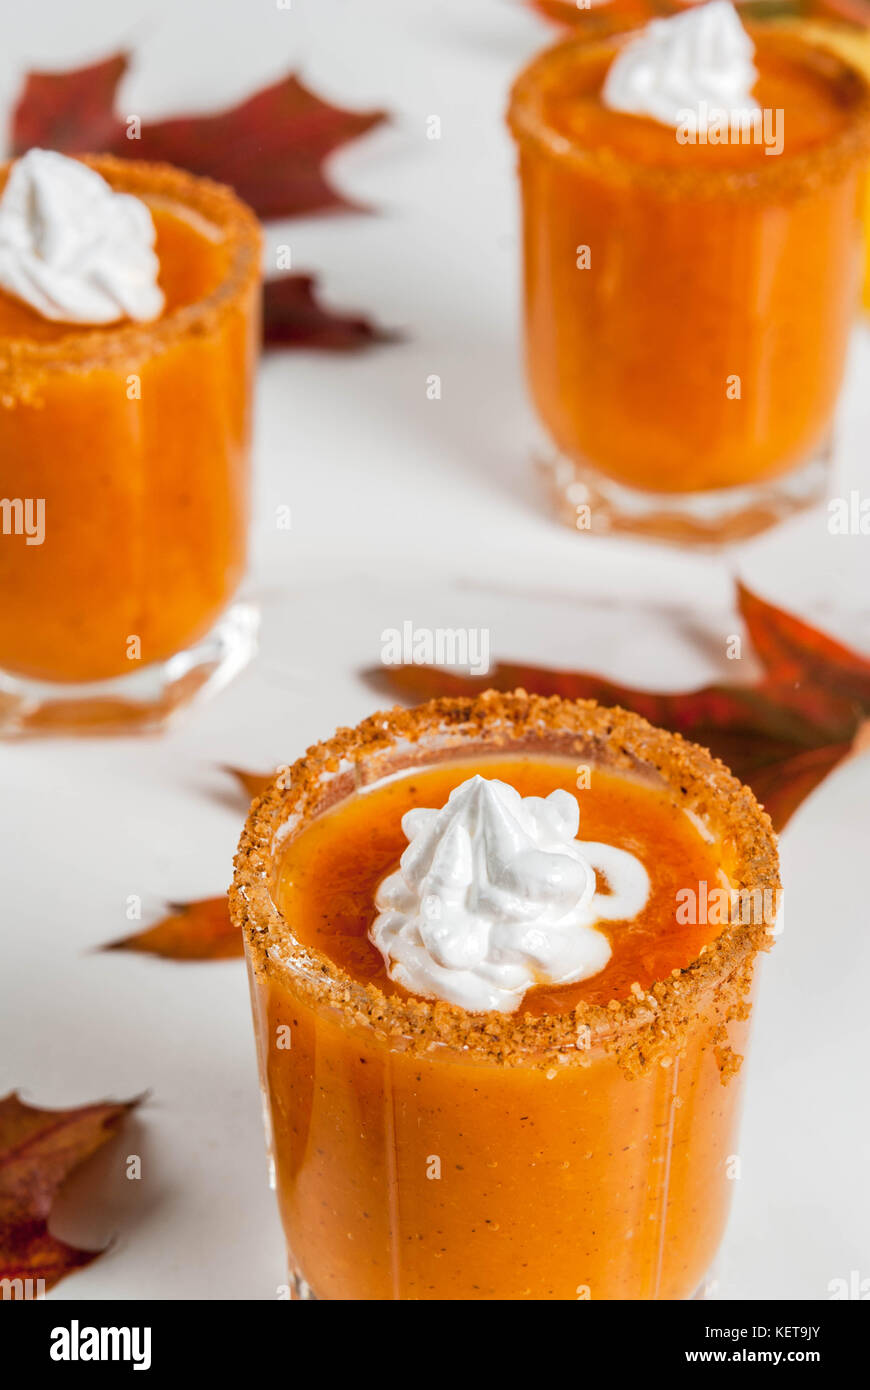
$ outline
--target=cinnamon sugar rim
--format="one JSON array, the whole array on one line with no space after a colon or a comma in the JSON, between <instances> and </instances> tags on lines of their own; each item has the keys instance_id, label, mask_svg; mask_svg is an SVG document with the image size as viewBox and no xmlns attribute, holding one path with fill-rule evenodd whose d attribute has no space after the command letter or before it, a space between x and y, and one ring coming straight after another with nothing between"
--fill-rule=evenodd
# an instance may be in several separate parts
<instances>
[{"instance_id":1,"label":"cinnamon sugar rim","mask_svg":"<svg viewBox=\"0 0 870 1390\"><path fill-rule=\"evenodd\" d=\"M313 1004L338 1011L347 1023L370 1030L399 1046L429 1052L439 1047L502 1062L550 1058L583 1060L592 1045L615 1053L630 1071L642 1070L651 1060L674 1056L702 1009L718 1022L718 1040L727 1052L724 1024L746 1015L755 957L772 942L765 923L730 922L689 966L629 997L602 1006L581 1002L571 1012L535 1017L527 1013L472 1013L448 1003L386 993L375 985L359 983L321 951L302 944L272 900L278 861L288 840L325 809L324 790L331 778L339 789L331 804L395 771L462 752L527 751L533 744L558 744L559 754L664 781L679 802L702 819L728 852L730 884L738 890L779 890L778 857L772 823L751 792L703 748L655 727L633 713L587 701L535 696L519 690L511 694L489 691L474 698L438 699L410 710L399 707L379 713L313 747L293 765L280 769L264 794L253 803L239 844L230 896L231 919L243 930L250 964L256 976L269 975Z\"/></svg>"},{"instance_id":2,"label":"cinnamon sugar rim","mask_svg":"<svg viewBox=\"0 0 870 1390\"><path fill-rule=\"evenodd\" d=\"M254 213L229 187L163 163L126 160L107 155L75 156L102 175L113 189L143 198L164 199L194 213L222 232L229 251L229 265L221 282L207 294L188 304L178 306L153 321L141 322L122 321L82 332L72 325L69 333L48 341L0 337L0 373L33 367L41 369L89 368L120 358L140 358L161 351L192 332L207 334L236 299L260 278L261 231ZM0 165L0 190L13 164Z\"/></svg>"},{"instance_id":3,"label":"cinnamon sugar rim","mask_svg":"<svg viewBox=\"0 0 870 1390\"><path fill-rule=\"evenodd\" d=\"M588 56L596 51L613 53L636 31L629 30L597 39L572 38L552 45L531 61L514 82L509 101L508 124L517 141L529 141L552 158L611 179L654 190L666 198L719 197L726 195L777 196L787 191L798 193L818 184L832 182L856 161L870 155L870 86L863 72L827 47L788 30L766 26L746 26L753 39L763 34L763 46L808 65L827 80L840 86L848 94L851 110L845 127L826 141L794 153L765 158L750 167L714 169L659 167L634 161L605 147L589 151L552 127L542 109L541 94L554 85L559 72L571 66L578 51Z\"/></svg>"}]
</instances>

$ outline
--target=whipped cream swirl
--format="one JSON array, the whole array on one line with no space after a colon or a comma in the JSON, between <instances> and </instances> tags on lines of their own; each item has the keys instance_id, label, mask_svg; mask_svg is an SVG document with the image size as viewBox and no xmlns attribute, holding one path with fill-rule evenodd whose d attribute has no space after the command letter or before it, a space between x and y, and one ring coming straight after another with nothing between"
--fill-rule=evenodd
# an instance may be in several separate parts
<instances>
[{"instance_id":1,"label":"whipped cream swirl","mask_svg":"<svg viewBox=\"0 0 870 1390\"><path fill-rule=\"evenodd\" d=\"M375 899L379 913L368 934L385 959L390 978L414 993L447 1001L473 1011L515 1011L530 986L578 982L604 969L612 952L606 936L594 927L598 921L631 919L645 907L650 887L647 871L635 856L607 844L578 841L579 809L576 797L560 789L545 797L523 797L507 783L475 775L454 789L443 809L414 808L403 817L402 828L409 841L398 870L381 881ZM609 893L597 891L596 869L606 877Z\"/></svg>"},{"instance_id":2,"label":"whipped cream swirl","mask_svg":"<svg viewBox=\"0 0 870 1390\"><path fill-rule=\"evenodd\" d=\"M12 166L0 203L0 288L29 305L46 319L73 323L106 324L125 318L144 321L156 318L164 307L164 296L157 283L159 263L154 251L155 229L149 209L138 197L115 192L99 173L78 161L47 150L32 149Z\"/></svg>"},{"instance_id":3,"label":"whipped cream swirl","mask_svg":"<svg viewBox=\"0 0 870 1390\"><path fill-rule=\"evenodd\" d=\"M607 108L653 119L676 128L690 115L703 118L706 111L727 111L733 120L747 119L759 111L751 93L758 76L753 61L754 45L729 0L712 0L675 16L651 22L626 44L611 64L602 91L602 100Z\"/></svg>"}]
</instances>

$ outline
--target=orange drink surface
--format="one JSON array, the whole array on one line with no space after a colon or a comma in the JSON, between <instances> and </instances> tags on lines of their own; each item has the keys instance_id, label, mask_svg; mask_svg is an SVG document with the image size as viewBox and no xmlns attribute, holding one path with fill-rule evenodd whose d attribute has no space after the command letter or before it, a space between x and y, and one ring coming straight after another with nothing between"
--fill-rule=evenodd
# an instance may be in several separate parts
<instances>
[{"instance_id":1,"label":"orange drink surface","mask_svg":"<svg viewBox=\"0 0 870 1390\"><path fill-rule=\"evenodd\" d=\"M704 1278L722 1234L730 1195L728 1160L734 1149L751 975L744 949L718 955L720 927L677 910L681 890L739 882L739 837L713 835L689 808L691 776L679 792L645 772L596 763L582 791L577 789L577 762L542 750L471 752L420 764L346 795L275 840L265 869L262 828L280 805L279 790L253 809L251 839L243 838L231 904L246 933L258 1050L278 1196L295 1287L319 1298L361 1300L666 1299L691 1297ZM409 993L390 979L381 953L369 938L378 883L394 871L407 842L400 821L411 807L443 807L451 791L474 773L506 781L525 797L566 789L580 800L580 837L626 849L644 863L652 884L645 909L629 922L602 923L613 953L601 972L575 984L533 986L515 1012L476 1013Z\"/></svg>"},{"instance_id":2,"label":"orange drink surface","mask_svg":"<svg viewBox=\"0 0 870 1390\"><path fill-rule=\"evenodd\" d=\"M692 493L758 483L793 470L826 449L860 282L862 201L868 152L867 85L856 69L798 37L762 28L751 29L759 77L752 96L768 117L767 139L717 143L681 142L674 127L605 107L601 87L619 43L572 40L540 56L515 82L509 122L518 143L523 204L527 368L537 411L561 454L579 464L590 464L616 483L657 493Z\"/></svg>"},{"instance_id":3,"label":"orange drink surface","mask_svg":"<svg viewBox=\"0 0 870 1390\"><path fill-rule=\"evenodd\" d=\"M817 18L805 17L776 21L789 30L797 33L810 42L829 48L855 67L870 81L870 30L866 27L870 20L870 12L864 11L851 22L841 20L830 15ZM864 224L865 254L862 298L865 309L870 309L870 179L867 179L864 201Z\"/></svg>"},{"instance_id":4,"label":"orange drink surface","mask_svg":"<svg viewBox=\"0 0 870 1390\"><path fill-rule=\"evenodd\" d=\"M0 668L45 681L86 682L121 675L133 669L129 643L138 637L136 665L163 661L206 633L232 597L245 571L252 377L259 343L259 234L254 217L228 190L168 168L103 158L90 161L115 189L140 196L152 212L165 308L155 322L92 326L52 322L0 291L0 492L4 497L44 500L44 540L38 545L7 535L0 546Z\"/></svg>"},{"instance_id":5,"label":"orange drink surface","mask_svg":"<svg viewBox=\"0 0 870 1390\"><path fill-rule=\"evenodd\" d=\"M636 981L645 990L658 979L691 962L717 927L675 920L676 894L681 883L719 883L719 862L714 848L704 841L685 813L661 792L624 777L596 771L587 790L578 791L575 765L558 759L494 758L471 763L456 761L389 782L316 821L289 846L278 880L277 904L304 944L324 952L356 979L393 991L382 955L366 934L377 914L374 899L379 881L396 869L407 842L401 826L401 817L415 806L441 808L454 788L476 773L509 783L523 796L544 796L561 787L580 799L582 838L611 844L635 854L648 868L652 881L651 897L644 912L630 923L601 923L614 952L604 969L581 983L534 989L523 998L523 1009L539 1015L570 1010L582 999L600 1005L628 993Z\"/></svg>"}]
</instances>

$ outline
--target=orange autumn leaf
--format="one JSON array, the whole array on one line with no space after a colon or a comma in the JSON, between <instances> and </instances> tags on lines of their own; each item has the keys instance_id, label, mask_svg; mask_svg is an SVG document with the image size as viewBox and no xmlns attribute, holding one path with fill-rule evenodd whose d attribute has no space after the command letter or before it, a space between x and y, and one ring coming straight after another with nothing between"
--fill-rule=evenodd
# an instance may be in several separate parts
<instances>
[{"instance_id":1,"label":"orange autumn leaf","mask_svg":"<svg viewBox=\"0 0 870 1390\"><path fill-rule=\"evenodd\" d=\"M863 739L870 716L870 660L739 586L738 604L756 653L765 670L764 678L752 684L720 684L683 692L652 692L615 683L595 674L563 671L520 664L499 663L484 677L471 677L433 667L410 664L372 668L364 673L370 684L411 705L434 697L471 695L487 688L510 690L520 687L534 694L590 699L621 706L708 748L753 788L780 830L804 799Z\"/></svg>"},{"instance_id":2,"label":"orange autumn leaf","mask_svg":"<svg viewBox=\"0 0 870 1390\"><path fill-rule=\"evenodd\" d=\"M439 696L468 696L489 688L596 700L601 704L619 705L707 747L752 788L780 830L807 796L851 753L870 747L870 661L794 616L770 604L740 584L736 600L754 650L765 672L757 683L715 685L685 692L652 692L615 683L596 674L561 671L521 664L499 663L484 677L472 677L434 667L413 664L369 669L364 675L372 685L411 705ZM243 955L243 943L229 920L225 897L175 906L173 913L155 926L115 946L180 960L225 958ZM227 767L249 798L260 796L274 774Z\"/></svg>"},{"instance_id":3,"label":"orange autumn leaf","mask_svg":"<svg viewBox=\"0 0 870 1390\"><path fill-rule=\"evenodd\" d=\"M262 773L249 771L225 764L225 770L233 776L239 783L246 795L252 800L262 795L275 773Z\"/></svg>"},{"instance_id":4,"label":"orange autumn leaf","mask_svg":"<svg viewBox=\"0 0 870 1390\"><path fill-rule=\"evenodd\" d=\"M244 952L241 934L230 922L227 899L224 895L185 903L173 903L169 914L153 925L136 934L110 944L103 949L141 952L179 961L220 960L242 957Z\"/></svg>"},{"instance_id":5,"label":"orange autumn leaf","mask_svg":"<svg viewBox=\"0 0 870 1390\"><path fill-rule=\"evenodd\" d=\"M0 1099L0 1281L13 1299L34 1297L54 1286L64 1275L90 1264L102 1252L77 1249L52 1236L48 1225L55 1196L70 1173L117 1133L125 1117L139 1102L99 1103L62 1110L43 1110L29 1106L14 1093Z\"/></svg>"},{"instance_id":6,"label":"orange autumn leaf","mask_svg":"<svg viewBox=\"0 0 870 1390\"><path fill-rule=\"evenodd\" d=\"M757 770L753 775L751 784L757 798L767 811L777 829L782 828L806 798L857 746L854 742L821 746L807 750Z\"/></svg>"},{"instance_id":7,"label":"orange autumn leaf","mask_svg":"<svg viewBox=\"0 0 870 1390\"><path fill-rule=\"evenodd\" d=\"M230 921L226 895L183 903L170 904L171 911L158 922L133 935L108 944L104 949L145 953L179 961L208 961L241 958L244 954L243 938ZM262 794L275 774L252 772L225 764L224 770L235 778L247 797L252 800Z\"/></svg>"},{"instance_id":8,"label":"orange autumn leaf","mask_svg":"<svg viewBox=\"0 0 870 1390\"><path fill-rule=\"evenodd\" d=\"M738 583L738 607L751 638L753 649L772 681L815 688L857 701L865 711L870 712L870 661L798 618L762 600L743 585Z\"/></svg>"}]
</instances>

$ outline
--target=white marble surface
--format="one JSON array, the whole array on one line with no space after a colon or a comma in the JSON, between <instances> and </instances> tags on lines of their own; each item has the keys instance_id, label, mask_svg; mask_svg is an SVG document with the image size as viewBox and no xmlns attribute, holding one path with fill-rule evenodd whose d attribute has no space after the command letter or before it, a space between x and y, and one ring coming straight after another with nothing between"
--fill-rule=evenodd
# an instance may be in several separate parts
<instances>
[{"instance_id":1,"label":"white marble surface","mask_svg":"<svg viewBox=\"0 0 870 1390\"><path fill-rule=\"evenodd\" d=\"M533 426L524 398L517 337L518 244L513 158L501 119L509 77L550 33L514 0L297 0L285 11L268 0L170 3L47 0L7 15L0 61L0 99L6 107L22 70L90 61L125 43L138 54L121 105L144 118L228 102L294 66L321 92L349 105L390 107L394 122L334 160L334 178L377 214L314 218L270 228L270 245L290 241L296 267L317 269L327 298L405 329L406 342L358 356L274 354L262 368L258 406L254 585L266 609L260 660L220 697L161 739L0 746L0 861L5 909L0 946L0 1086L46 1107L150 1093L128 1135L70 1183L57 1209L57 1234L113 1248L54 1292L57 1298L273 1298L284 1277L279 1223L266 1180L247 993L240 963L182 966L141 957L94 954L94 947L127 932L126 898L138 893L155 916L166 899L211 895L225 887L244 806L218 764L268 765L293 758L312 740L371 711L375 699L356 672L378 660L385 626L486 626L495 656L596 669L623 680L671 689L735 672L723 649L736 624L730 594L734 574L869 650L868 538L829 536L822 509L755 543L715 558L575 536L550 520L529 471ZM865 901L870 757L846 765L800 810L783 839L787 929L764 969L740 1150L744 1160L715 1294L735 1298L827 1298L830 1280L870 1274L870 1121L866 1100L868 934ZM857 333L840 420L837 490L868 487L870 332ZM122 1158L141 1152L143 1180L124 1179ZM429 373L443 377L443 400L426 400ZM275 506L292 507L292 530L275 528ZM442 118L441 142L426 140L426 116Z\"/></svg>"}]
</instances>

